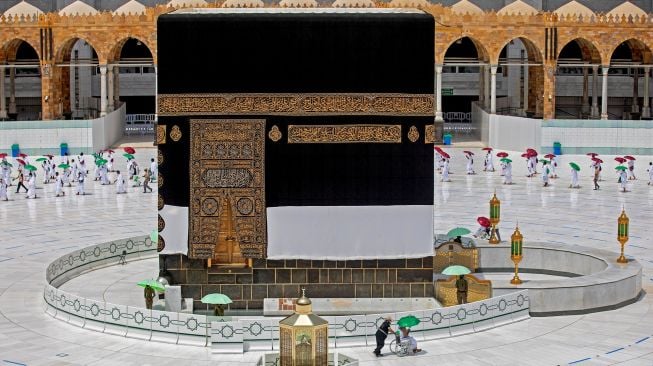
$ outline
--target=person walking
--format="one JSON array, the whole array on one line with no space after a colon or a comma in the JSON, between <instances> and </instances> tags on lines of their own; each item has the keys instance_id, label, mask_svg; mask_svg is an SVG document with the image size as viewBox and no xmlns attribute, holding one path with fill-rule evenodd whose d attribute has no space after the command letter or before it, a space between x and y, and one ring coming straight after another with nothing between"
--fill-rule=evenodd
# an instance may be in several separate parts
<instances>
[{"instance_id":1,"label":"person walking","mask_svg":"<svg viewBox=\"0 0 653 366\"><path fill-rule=\"evenodd\" d=\"M378 357L384 356L383 355L380 350L385 346L385 341L389 334L395 332L391 328L392 317L386 317L381 325L377 330L375 334L376 342L376 347L373 353Z\"/></svg>"},{"instance_id":2,"label":"person walking","mask_svg":"<svg viewBox=\"0 0 653 366\"><path fill-rule=\"evenodd\" d=\"M123 176L119 170L116 172L117 174L116 180L117 194L121 194L126 193L125 185L125 181Z\"/></svg>"},{"instance_id":3,"label":"person walking","mask_svg":"<svg viewBox=\"0 0 653 366\"><path fill-rule=\"evenodd\" d=\"M598 183L601 169L599 164L597 163L598 164L593 164L594 171L593 180L594 186L594 190L596 190L600 189L600 187Z\"/></svg>"},{"instance_id":4,"label":"person walking","mask_svg":"<svg viewBox=\"0 0 653 366\"><path fill-rule=\"evenodd\" d=\"M154 158L151 158L150 168L151 178L152 181L156 180L158 171L157 173L158 168Z\"/></svg>"},{"instance_id":5,"label":"person walking","mask_svg":"<svg viewBox=\"0 0 653 366\"><path fill-rule=\"evenodd\" d=\"M631 159L628 159L627 165L628 169L628 179L631 180L635 180L637 179L634 172L635 170L635 160Z\"/></svg>"},{"instance_id":6,"label":"person walking","mask_svg":"<svg viewBox=\"0 0 653 366\"><path fill-rule=\"evenodd\" d=\"M460 275L458 279L456 280L457 300L459 305L461 305L467 303L467 299L468 285L467 281L464 277L464 275Z\"/></svg>"},{"instance_id":7,"label":"person walking","mask_svg":"<svg viewBox=\"0 0 653 366\"><path fill-rule=\"evenodd\" d=\"M65 192L62 189L64 185L63 179L63 175L60 175L58 171L55 174L55 191L56 197L63 196L65 196Z\"/></svg>"},{"instance_id":8,"label":"person walking","mask_svg":"<svg viewBox=\"0 0 653 366\"><path fill-rule=\"evenodd\" d=\"M469 153L466 153L465 156L467 160L466 170L468 175L474 175L475 173L475 171L473 169L473 165L474 163L473 158L473 154Z\"/></svg>"},{"instance_id":9,"label":"person walking","mask_svg":"<svg viewBox=\"0 0 653 366\"><path fill-rule=\"evenodd\" d=\"M504 163L505 168L504 169L504 179L503 184L510 185L512 185L513 184L512 179L512 166L510 162L505 162L507 163Z\"/></svg>"},{"instance_id":10,"label":"person walking","mask_svg":"<svg viewBox=\"0 0 653 366\"><path fill-rule=\"evenodd\" d=\"M543 187L548 187L549 183L549 175L550 171L546 160L544 160L542 161L543 167L543 171L542 175Z\"/></svg>"},{"instance_id":11,"label":"person walking","mask_svg":"<svg viewBox=\"0 0 653 366\"><path fill-rule=\"evenodd\" d=\"M443 162L442 167L442 176L441 181L444 182L451 182L451 180L449 177L449 163L448 159L443 158L442 161Z\"/></svg>"},{"instance_id":12,"label":"person walking","mask_svg":"<svg viewBox=\"0 0 653 366\"><path fill-rule=\"evenodd\" d=\"M25 185L24 182L24 175L23 171L19 171L18 177L16 178L18 181L18 183L16 193L20 193L20 189L21 187L24 188L26 193L27 193L28 189Z\"/></svg>"},{"instance_id":13,"label":"person walking","mask_svg":"<svg viewBox=\"0 0 653 366\"><path fill-rule=\"evenodd\" d=\"M579 181L578 171L572 168L571 171L571 183L569 187L570 188L580 188Z\"/></svg>"},{"instance_id":14,"label":"person walking","mask_svg":"<svg viewBox=\"0 0 653 366\"><path fill-rule=\"evenodd\" d=\"M151 192L153 191L151 187L149 185L151 178L151 176L148 168L145 168L144 170L143 181L143 193L147 193L147 191L148 189L150 193Z\"/></svg>"},{"instance_id":15,"label":"person walking","mask_svg":"<svg viewBox=\"0 0 653 366\"><path fill-rule=\"evenodd\" d=\"M76 195L85 195L84 187L85 173L84 175L82 171L79 171L78 173L76 189L77 190Z\"/></svg>"},{"instance_id":16,"label":"person walking","mask_svg":"<svg viewBox=\"0 0 653 366\"><path fill-rule=\"evenodd\" d=\"M622 191L623 192L627 192L627 188L628 174L626 171L627 170L620 170L619 173L619 180Z\"/></svg>"},{"instance_id":17,"label":"person walking","mask_svg":"<svg viewBox=\"0 0 653 366\"><path fill-rule=\"evenodd\" d=\"M0 200L8 201L8 187L7 180L2 176L0 176Z\"/></svg>"},{"instance_id":18,"label":"person walking","mask_svg":"<svg viewBox=\"0 0 653 366\"><path fill-rule=\"evenodd\" d=\"M646 184L651 185L653 185L653 162L650 162L649 164L649 168L647 170L649 174L649 182Z\"/></svg>"},{"instance_id":19,"label":"person walking","mask_svg":"<svg viewBox=\"0 0 653 366\"><path fill-rule=\"evenodd\" d=\"M153 300L155 296L155 292L150 286L146 286L144 289L144 296L146 305L146 309L151 310L153 306Z\"/></svg>"},{"instance_id":20,"label":"person walking","mask_svg":"<svg viewBox=\"0 0 653 366\"><path fill-rule=\"evenodd\" d=\"M26 198L37 198L36 191L36 175L30 171L29 176L28 183L28 187L27 191Z\"/></svg>"}]
</instances>

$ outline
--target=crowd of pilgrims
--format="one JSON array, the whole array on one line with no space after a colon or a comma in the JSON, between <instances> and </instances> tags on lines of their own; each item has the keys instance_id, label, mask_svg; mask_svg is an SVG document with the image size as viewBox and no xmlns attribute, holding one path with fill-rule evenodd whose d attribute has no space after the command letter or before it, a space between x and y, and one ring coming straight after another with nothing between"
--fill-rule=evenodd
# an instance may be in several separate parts
<instances>
[{"instance_id":1,"label":"crowd of pilgrims","mask_svg":"<svg viewBox=\"0 0 653 366\"><path fill-rule=\"evenodd\" d=\"M54 155L47 155L35 159L36 164L40 164L42 172L38 172L36 166L31 164L30 159L26 154L20 154L13 164L9 162L6 154L0 154L0 201L8 201L10 197L11 187L16 186L15 194L19 194L24 189L26 199L37 198L36 190L37 176L43 175L42 184L54 184L54 192L56 197L65 196L64 188L75 186L75 195L85 195L85 182L89 179L90 169L93 164L94 170L92 177L94 181L99 181L101 185L107 185L116 184L116 194L122 194L127 193L127 186L131 181L133 187L143 187L143 192L152 192L152 188L148 185L156 180L157 170L157 165L153 157L150 161L150 167L144 169L141 176L141 169L132 154L123 154L127 157L126 174L115 168L115 150L105 150L93 154L94 164L87 163L87 156L82 152L73 159L67 153L59 158L59 164L56 164ZM114 180L109 179L110 173L114 176ZM16 165L16 174L12 174Z\"/></svg>"},{"instance_id":2,"label":"crowd of pilgrims","mask_svg":"<svg viewBox=\"0 0 653 366\"><path fill-rule=\"evenodd\" d=\"M534 149L528 149L521 156L525 161L528 173L526 176L530 178L540 174L544 187L548 187L551 179L558 178L557 170L560 168L559 159L555 154L546 154L542 159ZM617 182L623 192L628 192L627 186L628 182L636 180L635 157L627 155L622 157L618 156L613 159L620 164L615 168L617 175ZM450 162L451 156L441 148L436 146L435 151L436 170L441 173L441 182L450 182ZM604 161L595 152L586 154L590 160L590 174L592 178L594 190L600 190L598 182L602 181ZM503 178L503 184L512 185L512 162L507 152L497 152L496 156L500 162L500 171ZM580 165L574 162L569 162L570 180L569 188L580 188L579 179ZM488 147L481 149L487 152L483 159L483 171L495 172L493 148ZM470 151L463 151L467 160L466 171L468 175L477 174L474 170L474 153ZM649 162L647 171L649 177L647 185L653 185L653 162ZM537 168L540 163L542 168Z\"/></svg>"}]
</instances>

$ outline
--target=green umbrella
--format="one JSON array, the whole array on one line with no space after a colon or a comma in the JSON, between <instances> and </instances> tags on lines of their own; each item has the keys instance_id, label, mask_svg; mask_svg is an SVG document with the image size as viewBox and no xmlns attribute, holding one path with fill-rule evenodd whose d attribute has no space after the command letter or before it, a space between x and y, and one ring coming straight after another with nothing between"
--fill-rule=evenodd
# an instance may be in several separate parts
<instances>
[{"instance_id":1,"label":"green umbrella","mask_svg":"<svg viewBox=\"0 0 653 366\"><path fill-rule=\"evenodd\" d=\"M442 271L442 274L449 275L461 275L470 274L471 272L467 267L459 265L453 265L446 268Z\"/></svg>"},{"instance_id":2,"label":"green umbrella","mask_svg":"<svg viewBox=\"0 0 653 366\"><path fill-rule=\"evenodd\" d=\"M232 303L232 300L226 295L218 293L211 293L213 294L208 294L204 296L201 300L202 303L209 304L220 305L224 305Z\"/></svg>"},{"instance_id":3,"label":"green umbrella","mask_svg":"<svg viewBox=\"0 0 653 366\"><path fill-rule=\"evenodd\" d=\"M418 325L421 321L416 317L412 315L402 317L397 323L399 327L412 327Z\"/></svg>"},{"instance_id":4,"label":"green umbrella","mask_svg":"<svg viewBox=\"0 0 653 366\"><path fill-rule=\"evenodd\" d=\"M2 162L1 165L4 165L9 167L13 167L14 166L10 163L5 161L6 162Z\"/></svg>"},{"instance_id":5,"label":"green umbrella","mask_svg":"<svg viewBox=\"0 0 653 366\"><path fill-rule=\"evenodd\" d=\"M44 157L43 157L36 159L37 162L41 162L49 160L48 159Z\"/></svg>"},{"instance_id":6,"label":"green umbrella","mask_svg":"<svg viewBox=\"0 0 653 366\"><path fill-rule=\"evenodd\" d=\"M617 170L623 170L621 171L626 170L627 170L627 167L621 165L614 168Z\"/></svg>"},{"instance_id":7,"label":"green umbrella","mask_svg":"<svg viewBox=\"0 0 653 366\"><path fill-rule=\"evenodd\" d=\"M101 155L97 153L93 153L92 155L96 160L101 158Z\"/></svg>"},{"instance_id":8,"label":"green umbrella","mask_svg":"<svg viewBox=\"0 0 653 366\"><path fill-rule=\"evenodd\" d=\"M471 231L469 229L461 227L457 227L453 229L452 229L447 233L447 237L450 238L454 238L459 236L463 236L471 233Z\"/></svg>"},{"instance_id":9,"label":"green umbrella","mask_svg":"<svg viewBox=\"0 0 653 366\"><path fill-rule=\"evenodd\" d=\"M580 166L577 164L573 162L570 162L569 164L572 168L572 169L576 171L580 171Z\"/></svg>"},{"instance_id":10,"label":"green umbrella","mask_svg":"<svg viewBox=\"0 0 653 366\"><path fill-rule=\"evenodd\" d=\"M507 158L503 158L499 160L502 162L507 163L512 163L512 160Z\"/></svg>"},{"instance_id":11,"label":"green umbrella","mask_svg":"<svg viewBox=\"0 0 653 366\"><path fill-rule=\"evenodd\" d=\"M70 165L66 164L62 164L64 163L60 164L59 163L58 168L66 169L70 168Z\"/></svg>"},{"instance_id":12,"label":"green umbrella","mask_svg":"<svg viewBox=\"0 0 653 366\"><path fill-rule=\"evenodd\" d=\"M544 164L548 164L550 162L548 160L542 159L539 161Z\"/></svg>"},{"instance_id":13,"label":"green umbrella","mask_svg":"<svg viewBox=\"0 0 653 366\"><path fill-rule=\"evenodd\" d=\"M29 164L24 166L25 169L31 171L35 171L38 169L34 166Z\"/></svg>"},{"instance_id":14,"label":"green umbrella","mask_svg":"<svg viewBox=\"0 0 653 366\"><path fill-rule=\"evenodd\" d=\"M106 164L108 161L104 159L97 159L99 160L95 160L97 161L95 162L97 166L101 166Z\"/></svg>"},{"instance_id":15,"label":"green umbrella","mask_svg":"<svg viewBox=\"0 0 653 366\"><path fill-rule=\"evenodd\" d=\"M123 155L123 156L130 160L135 158L134 157L132 154L126 153L124 154Z\"/></svg>"},{"instance_id":16,"label":"green umbrella","mask_svg":"<svg viewBox=\"0 0 653 366\"><path fill-rule=\"evenodd\" d=\"M147 279L147 280L140 281L137 285L145 288L150 287L154 290L160 292L164 292L165 288L162 284L155 280L151 279Z\"/></svg>"}]
</instances>

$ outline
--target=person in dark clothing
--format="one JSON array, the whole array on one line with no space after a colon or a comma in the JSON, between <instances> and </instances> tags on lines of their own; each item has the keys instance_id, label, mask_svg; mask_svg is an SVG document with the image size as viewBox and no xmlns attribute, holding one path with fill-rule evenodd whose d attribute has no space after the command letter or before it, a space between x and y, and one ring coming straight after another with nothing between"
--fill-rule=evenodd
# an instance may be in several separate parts
<instances>
[{"instance_id":1,"label":"person in dark clothing","mask_svg":"<svg viewBox=\"0 0 653 366\"><path fill-rule=\"evenodd\" d=\"M456 242L462 244L462 241L461 236L457 236L457 237L453 239L453 242Z\"/></svg>"},{"instance_id":2,"label":"person in dark clothing","mask_svg":"<svg viewBox=\"0 0 653 366\"><path fill-rule=\"evenodd\" d=\"M457 296L457 300L459 305L467 303L467 299L468 285L467 281L464 277L464 275L460 275L456 282Z\"/></svg>"},{"instance_id":3,"label":"person in dark clothing","mask_svg":"<svg viewBox=\"0 0 653 366\"><path fill-rule=\"evenodd\" d=\"M378 357L383 356L380 350L384 347L386 339L389 333L394 333L390 326L391 326L392 318L388 317L384 321L378 329L375 335L377 345L373 353Z\"/></svg>"},{"instance_id":4,"label":"person in dark clothing","mask_svg":"<svg viewBox=\"0 0 653 366\"><path fill-rule=\"evenodd\" d=\"M17 178L16 179L18 180L18 184L17 188L16 193L19 193L20 192L20 188L23 187L27 193L28 189L24 184L24 176L22 172L19 172L19 174Z\"/></svg>"}]
</instances>

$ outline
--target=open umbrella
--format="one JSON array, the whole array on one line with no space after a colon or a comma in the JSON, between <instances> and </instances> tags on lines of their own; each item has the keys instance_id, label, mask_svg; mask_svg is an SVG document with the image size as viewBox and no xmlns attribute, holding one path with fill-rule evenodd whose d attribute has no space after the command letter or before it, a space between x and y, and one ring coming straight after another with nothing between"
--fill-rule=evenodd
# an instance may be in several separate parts
<instances>
[{"instance_id":1,"label":"open umbrella","mask_svg":"<svg viewBox=\"0 0 653 366\"><path fill-rule=\"evenodd\" d=\"M627 161L627 159L620 157L615 157L615 159L614 160L621 164L622 164Z\"/></svg>"},{"instance_id":2,"label":"open umbrella","mask_svg":"<svg viewBox=\"0 0 653 366\"><path fill-rule=\"evenodd\" d=\"M529 148L525 151L530 155L536 155L538 154L536 150L532 148Z\"/></svg>"},{"instance_id":3,"label":"open umbrella","mask_svg":"<svg viewBox=\"0 0 653 366\"><path fill-rule=\"evenodd\" d=\"M67 164L61 163L63 164L59 164L58 167L59 168L63 169L67 169L71 167L69 166L71 165Z\"/></svg>"},{"instance_id":4,"label":"open umbrella","mask_svg":"<svg viewBox=\"0 0 653 366\"><path fill-rule=\"evenodd\" d=\"M129 154L135 154L136 151L135 150L133 147L125 147L123 148L124 152L125 152Z\"/></svg>"},{"instance_id":5,"label":"open umbrella","mask_svg":"<svg viewBox=\"0 0 653 366\"><path fill-rule=\"evenodd\" d=\"M457 227L453 229L452 229L447 233L447 237L450 238L454 238L459 236L463 236L471 233L472 232L468 229L463 227Z\"/></svg>"},{"instance_id":6,"label":"open umbrella","mask_svg":"<svg viewBox=\"0 0 653 366\"><path fill-rule=\"evenodd\" d=\"M441 154L443 151L440 147L436 146L434 146L434 150L437 150L435 151Z\"/></svg>"},{"instance_id":7,"label":"open umbrella","mask_svg":"<svg viewBox=\"0 0 653 366\"><path fill-rule=\"evenodd\" d=\"M604 163L603 162L603 160L599 158L592 158L592 160L600 164Z\"/></svg>"},{"instance_id":8,"label":"open umbrella","mask_svg":"<svg viewBox=\"0 0 653 366\"><path fill-rule=\"evenodd\" d=\"M0 159L7 157L9 155L6 153L0 153Z\"/></svg>"},{"instance_id":9,"label":"open umbrella","mask_svg":"<svg viewBox=\"0 0 653 366\"><path fill-rule=\"evenodd\" d=\"M96 160L97 160L103 157L101 155L97 153L93 153L92 155L95 159Z\"/></svg>"},{"instance_id":10,"label":"open umbrella","mask_svg":"<svg viewBox=\"0 0 653 366\"><path fill-rule=\"evenodd\" d=\"M487 217L481 216L479 217L477 217L477 221L481 226L486 227L490 227L491 224L489 219Z\"/></svg>"},{"instance_id":11,"label":"open umbrella","mask_svg":"<svg viewBox=\"0 0 653 366\"><path fill-rule=\"evenodd\" d=\"M500 152L495 155L500 158L505 158L509 156L510 155L506 152Z\"/></svg>"},{"instance_id":12,"label":"open umbrella","mask_svg":"<svg viewBox=\"0 0 653 366\"><path fill-rule=\"evenodd\" d=\"M548 159L552 159L556 157L556 155L554 154L546 154L544 157Z\"/></svg>"},{"instance_id":13,"label":"open umbrella","mask_svg":"<svg viewBox=\"0 0 653 366\"><path fill-rule=\"evenodd\" d=\"M25 158L29 155L22 153L20 153L18 156L22 158Z\"/></svg>"},{"instance_id":14,"label":"open umbrella","mask_svg":"<svg viewBox=\"0 0 653 366\"><path fill-rule=\"evenodd\" d=\"M95 161L96 165L99 166L105 165L108 161L104 159L99 159Z\"/></svg>"},{"instance_id":15,"label":"open umbrella","mask_svg":"<svg viewBox=\"0 0 653 366\"><path fill-rule=\"evenodd\" d=\"M26 162L24 160L20 159L16 159L17 162L21 165L26 165Z\"/></svg>"},{"instance_id":16,"label":"open umbrella","mask_svg":"<svg viewBox=\"0 0 653 366\"><path fill-rule=\"evenodd\" d=\"M632 156L626 155L628 156L624 156L624 158L628 160L632 160L635 161L636 159Z\"/></svg>"},{"instance_id":17,"label":"open umbrella","mask_svg":"<svg viewBox=\"0 0 653 366\"><path fill-rule=\"evenodd\" d=\"M10 163L6 161L4 161L0 163L0 165L9 166L7 167L12 167L14 166Z\"/></svg>"},{"instance_id":18,"label":"open umbrella","mask_svg":"<svg viewBox=\"0 0 653 366\"><path fill-rule=\"evenodd\" d=\"M474 155L474 153L470 151L463 151L463 153L470 155Z\"/></svg>"},{"instance_id":19,"label":"open umbrella","mask_svg":"<svg viewBox=\"0 0 653 366\"><path fill-rule=\"evenodd\" d=\"M445 268L442 272L442 274L449 275L454 275L458 276L461 275L470 274L471 272L467 267L459 265L453 265Z\"/></svg>"},{"instance_id":20,"label":"open umbrella","mask_svg":"<svg viewBox=\"0 0 653 366\"><path fill-rule=\"evenodd\" d=\"M31 171L35 171L38 169L35 166L31 165L29 165L29 164L25 166L25 169Z\"/></svg>"},{"instance_id":21,"label":"open umbrella","mask_svg":"<svg viewBox=\"0 0 653 366\"><path fill-rule=\"evenodd\" d=\"M104 150L109 153L114 153L115 151L111 149L106 149L108 150Z\"/></svg>"},{"instance_id":22,"label":"open umbrella","mask_svg":"<svg viewBox=\"0 0 653 366\"><path fill-rule=\"evenodd\" d=\"M36 159L37 162L41 162L49 160L48 159L44 157Z\"/></svg>"},{"instance_id":23,"label":"open umbrella","mask_svg":"<svg viewBox=\"0 0 653 366\"><path fill-rule=\"evenodd\" d=\"M499 160L502 162L507 163L512 163L512 160L507 158L503 158Z\"/></svg>"},{"instance_id":24,"label":"open umbrella","mask_svg":"<svg viewBox=\"0 0 653 366\"><path fill-rule=\"evenodd\" d=\"M573 162L570 162L569 164L573 170L574 169L576 171L580 171L580 166L577 164Z\"/></svg>"},{"instance_id":25,"label":"open umbrella","mask_svg":"<svg viewBox=\"0 0 653 366\"><path fill-rule=\"evenodd\" d=\"M48 154L44 154L45 157L52 158L54 157L54 155Z\"/></svg>"},{"instance_id":26,"label":"open umbrella","mask_svg":"<svg viewBox=\"0 0 653 366\"><path fill-rule=\"evenodd\" d=\"M149 279L138 282L137 285L144 288L149 287L156 291L160 292L164 292L165 288L162 284L155 280L152 279Z\"/></svg>"},{"instance_id":27,"label":"open umbrella","mask_svg":"<svg viewBox=\"0 0 653 366\"><path fill-rule=\"evenodd\" d=\"M614 168L617 170L627 170L627 167L620 165Z\"/></svg>"},{"instance_id":28,"label":"open umbrella","mask_svg":"<svg viewBox=\"0 0 653 366\"><path fill-rule=\"evenodd\" d=\"M591 152L586 154L587 156L591 156L593 158L599 155L600 154L596 153Z\"/></svg>"},{"instance_id":29,"label":"open umbrella","mask_svg":"<svg viewBox=\"0 0 653 366\"><path fill-rule=\"evenodd\" d=\"M231 304L232 300L226 295L218 293L212 293L204 296L201 300L201 302L206 304L223 305Z\"/></svg>"},{"instance_id":30,"label":"open umbrella","mask_svg":"<svg viewBox=\"0 0 653 366\"><path fill-rule=\"evenodd\" d=\"M441 155L445 158L449 159L450 157L451 156L447 153L443 151L441 151L440 154Z\"/></svg>"},{"instance_id":31,"label":"open umbrella","mask_svg":"<svg viewBox=\"0 0 653 366\"><path fill-rule=\"evenodd\" d=\"M529 154L528 153L525 153L521 154L521 157L526 158L530 157L529 156Z\"/></svg>"},{"instance_id":32,"label":"open umbrella","mask_svg":"<svg viewBox=\"0 0 653 366\"><path fill-rule=\"evenodd\" d=\"M548 164L549 162L548 160L542 159L541 158L540 163L544 164Z\"/></svg>"},{"instance_id":33,"label":"open umbrella","mask_svg":"<svg viewBox=\"0 0 653 366\"><path fill-rule=\"evenodd\" d=\"M482 150L487 151L492 151L494 150L490 147L484 147L486 148L482 148Z\"/></svg>"},{"instance_id":34,"label":"open umbrella","mask_svg":"<svg viewBox=\"0 0 653 366\"><path fill-rule=\"evenodd\" d=\"M135 159L133 158L135 157L131 154L129 154L126 153L122 155L127 158L129 160Z\"/></svg>"},{"instance_id":35,"label":"open umbrella","mask_svg":"<svg viewBox=\"0 0 653 366\"><path fill-rule=\"evenodd\" d=\"M397 323L398 327L409 328L418 325L421 321L416 317L412 315L401 317Z\"/></svg>"}]
</instances>

